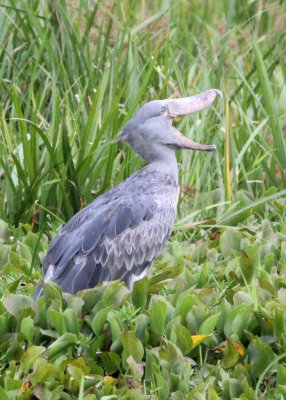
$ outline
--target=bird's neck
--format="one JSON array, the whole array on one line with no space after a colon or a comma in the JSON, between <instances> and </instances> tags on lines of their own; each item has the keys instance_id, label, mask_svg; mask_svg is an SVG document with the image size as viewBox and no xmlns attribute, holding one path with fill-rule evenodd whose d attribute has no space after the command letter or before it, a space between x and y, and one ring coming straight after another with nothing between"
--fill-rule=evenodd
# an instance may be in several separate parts
<instances>
[{"instance_id":1,"label":"bird's neck","mask_svg":"<svg viewBox=\"0 0 286 400\"><path fill-rule=\"evenodd\" d=\"M165 156L161 158L156 159L149 163L147 167L150 172L154 171L155 172L159 172L162 174L168 175L174 178L175 182L178 187L178 166L176 157L175 152L170 152L169 154L165 154Z\"/></svg>"}]
</instances>

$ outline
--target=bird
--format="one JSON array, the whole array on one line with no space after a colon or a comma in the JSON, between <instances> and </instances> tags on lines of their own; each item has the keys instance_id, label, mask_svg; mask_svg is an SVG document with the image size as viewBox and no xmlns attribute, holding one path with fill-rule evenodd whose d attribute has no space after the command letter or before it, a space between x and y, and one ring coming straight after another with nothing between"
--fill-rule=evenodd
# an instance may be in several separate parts
<instances>
[{"instance_id":1,"label":"bird","mask_svg":"<svg viewBox=\"0 0 286 400\"><path fill-rule=\"evenodd\" d=\"M197 143L180 133L172 124L174 118L202 110L210 106L217 96L223 97L218 89L211 89L205 92L189 97L151 101L140 107L118 134L118 140L126 144L146 162L146 166L134 173L127 179L100 196L72 217L62 228L52 241L43 262L43 278L35 292L34 297L35 301L44 294L43 284L52 281L59 285L63 291L74 295L79 291L93 287L106 281L123 280L131 291L135 282L144 277L153 261L163 250L171 234L176 216L179 192L177 155L177 150L186 149L205 151L215 151L217 146Z\"/></svg>"}]
</instances>

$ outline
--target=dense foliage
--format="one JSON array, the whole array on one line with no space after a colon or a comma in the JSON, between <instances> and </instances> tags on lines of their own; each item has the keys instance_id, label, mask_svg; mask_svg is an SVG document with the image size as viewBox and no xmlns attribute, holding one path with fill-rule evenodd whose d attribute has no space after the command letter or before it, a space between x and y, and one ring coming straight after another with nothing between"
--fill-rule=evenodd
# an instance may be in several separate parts
<instances>
[{"instance_id":1,"label":"dense foliage","mask_svg":"<svg viewBox=\"0 0 286 400\"><path fill-rule=\"evenodd\" d=\"M283 1L261 2L158 0L152 2L129 0L18 2L14 0L4 0L0 6L0 357L0 399L6 399L169 399L286 399L286 189L285 110L286 99L285 38L285 6ZM178 154L181 192L177 223L169 245L145 278L136 284L132 294L120 281L106 284L75 295L62 294L57 285L47 285L44 298L35 303L31 298L41 275L41 264L50 240L62 223L97 196L120 182L144 164L139 158L116 142L115 136L138 107L151 99L191 95L214 87L223 91L225 100L205 112L176 121L180 131L202 143L215 143L218 150L212 154L190 153Z\"/></svg>"},{"instance_id":2,"label":"dense foliage","mask_svg":"<svg viewBox=\"0 0 286 400\"><path fill-rule=\"evenodd\" d=\"M47 238L31 232L29 225L15 229L13 243L1 246L3 269L0 291L4 302L0 306L0 343L1 365L0 391L1 399L30 398L33 394L40 399L117 399L169 399L254 399L258 398L283 399L286 395L286 368L284 364L286 353L285 329L286 291L286 224L282 229L285 234L275 233L268 220L263 220L260 227L252 225L239 229L227 228L222 234L216 230L199 243L183 243L173 240L164 255L152 268L149 277L137 282L132 293L121 283L117 281L81 292L76 296L62 294L58 286L51 284L45 288L45 296L36 303L32 299L34 280L40 276L38 270L31 271L31 265L38 264L47 247ZM7 242L7 231L2 223L2 239Z\"/></svg>"}]
</instances>

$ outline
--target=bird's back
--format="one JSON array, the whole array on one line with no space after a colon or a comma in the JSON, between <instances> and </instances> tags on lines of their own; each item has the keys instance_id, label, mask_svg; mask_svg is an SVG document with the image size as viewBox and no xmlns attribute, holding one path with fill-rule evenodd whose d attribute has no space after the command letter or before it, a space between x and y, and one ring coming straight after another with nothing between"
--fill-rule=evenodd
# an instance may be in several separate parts
<instances>
[{"instance_id":1,"label":"bird's back","mask_svg":"<svg viewBox=\"0 0 286 400\"><path fill-rule=\"evenodd\" d=\"M148 166L134 174L128 179L101 196L75 215L61 230L53 240L43 262L44 282L53 281L60 285L63 291L74 294L80 290L92 287L104 281L120 279L125 281L131 289L133 282L143 276L152 262L162 251L172 231L176 214L178 191L176 179L172 175L157 171ZM38 299L43 293L42 285L39 285L34 297Z\"/></svg>"}]
</instances>

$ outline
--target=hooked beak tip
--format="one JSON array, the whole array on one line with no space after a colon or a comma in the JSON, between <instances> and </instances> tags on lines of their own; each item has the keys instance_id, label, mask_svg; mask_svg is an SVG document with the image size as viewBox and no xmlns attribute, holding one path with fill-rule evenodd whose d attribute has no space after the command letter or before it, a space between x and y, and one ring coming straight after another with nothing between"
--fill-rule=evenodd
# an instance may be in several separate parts
<instances>
[{"instance_id":1,"label":"hooked beak tip","mask_svg":"<svg viewBox=\"0 0 286 400\"><path fill-rule=\"evenodd\" d=\"M213 89L213 90L219 97L223 99L223 94L220 90L216 89Z\"/></svg>"}]
</instances>

